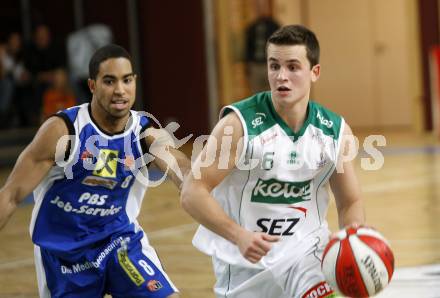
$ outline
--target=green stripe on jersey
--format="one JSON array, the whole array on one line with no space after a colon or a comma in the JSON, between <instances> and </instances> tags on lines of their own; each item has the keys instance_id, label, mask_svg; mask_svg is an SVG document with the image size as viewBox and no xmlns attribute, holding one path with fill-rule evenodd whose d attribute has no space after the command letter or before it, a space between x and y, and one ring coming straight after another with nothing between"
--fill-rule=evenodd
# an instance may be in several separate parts
<instances>
[{"instance_id":1,"label":"green stripe on jersey","mask_svg":"<svg viewBox=\"0 0 440 298\"><path fill-rule=\"evenodd\" d=\"M277 124L283 129L285 133L295 141L303 136L308 126L312 125L322 130L324 134L332 137L337 140L339 136L342 119L340 116L334 113L315 102L309 101L307 112L307 116L300 130L295 133L285 122L276 111L273 104L270 91L266 91L254 95L241 101L232 104L232 106L239 110L245 121L250 141L251 139ZM221 118L233 110L229 107L226 107Z\"/></svg>"}]
</instances>

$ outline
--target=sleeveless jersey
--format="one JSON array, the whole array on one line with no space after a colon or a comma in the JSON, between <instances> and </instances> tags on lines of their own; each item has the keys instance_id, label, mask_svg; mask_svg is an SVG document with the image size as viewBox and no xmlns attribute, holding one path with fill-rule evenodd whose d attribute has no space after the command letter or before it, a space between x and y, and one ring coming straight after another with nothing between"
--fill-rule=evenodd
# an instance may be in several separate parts
<instances>
[{"instance_id":1,"label":"sleeveless jersey","mask_svg":"<svg viewBox=\"0 0 440 298\"><path fill-rule=\"evenodd\" d=\"M105 132L96 125L91 116L89 104L83 104L60 112L56 115L65 120L71 139L70 152L66 160L55 164L33 193L35 202L31 221L30 230L33 242L39 246L58 255L67 257L118 234L128 230L139 230L136 219L147 187L134 177L140 172L145 173L147 167L143 167L143 141L139 141L139 134L149 126L149 119L138 112L132 111L126 130L118 134L112 135Z\"/></svg>"},{"instance_id":2,"label":"sleeveless jersey","mask_svg":"<svg viewBox=\"0 0 440 298\"><path fill-rule=\"evenodd\" d=\"M306 251L316 245L316 242L305 240L317 233L328 233L326 218L329 199L328 188L328 181L336 166L344 125L344 119L311 100L308 104L307 114L304 124L298 132L294 133L274 109L270 92L263 92L222 109L220 118L231 112L235 112L241 121L244 132L243 143L244 148L234 170L213 190L212 194L230 217L236 222L248 230L261 232L281 236L281 240L274 244L268 255L264 257L257 267L269 268L274 264L297 253ZM230 264L237 264L249 267L255 267L242 257L238 247L200 225L192 243L202 251Z\"/></svg>"}]
</instances>

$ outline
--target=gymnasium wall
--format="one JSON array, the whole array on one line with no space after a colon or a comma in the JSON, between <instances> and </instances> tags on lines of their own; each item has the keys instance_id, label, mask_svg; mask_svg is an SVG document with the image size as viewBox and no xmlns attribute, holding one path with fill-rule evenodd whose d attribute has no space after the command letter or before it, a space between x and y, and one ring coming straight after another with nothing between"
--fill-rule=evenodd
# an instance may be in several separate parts
<instances>
[{"instance_id":1,"label":"gymnasium wall","mask_svg":"<svg viewBox=\"0 0 440 298\"><path fill-rule=\"evenodd\" d=\"M344 115L354 128L400 128L420 131L430 127L430 110L429 85L426 52L432 44L438 42L438 8L436 0L272 0L274 16L281 24L302 23L311 27L321 40L322 52L322 76L312 91L312 97ZM143 90L142 107L150 111L165 124L170 121L176 121L181 124L180 135L208 133L209 129L207 77L205 57L205 41L203 4L212 1L215 28L214 32L216 65L209 65L216 68L218 76L218 98L217 109L224 105L250 95L243 64L243 30L256 16L254 0L212 0L178 1L170 8L165 2L149 0L137 2L138 35L141 69L140 84ZM50 0L28 1L32 24L43 21L48 24L59 41L63 43L67 35L75 30L74 3L81 1L84 25L101 22L111 26L116 42L130 49L130 34L128 24L127 0L116 0L109 3L103 0L86 1L72 0L54 2ZM10 31L23 30L21 1L0 1L0 38L4 38Z\"/></svg>"},{"instance_id":2,"label":"gymnasium wall","mask_svg":"<svg viewBox=\"0 0 440 298\"><path fill-rule=\"evenodd\" d=\"M84 26L95 23L103 23L110 27L114 36L114 42L123 46L133 53L130 47L132 37L139 43L140 73L138 84L143 90L143 97L136 100L143 102L140 106L150 112L164 125L171 121L177 121L181 126L176 135L185 136L191 133L200 134L205 134L209 133L207 110L206 67L204 53L204 37L202 0L188 1L177 1L170 7L168 2L150 0L134 1L137 5L138 36L130 36L128 6L130 0L114 0L110 1L100 0L87 1L83 0L70 0L60 1L42 0L34 1L28 0L28 20L31 32L37 23L46 23L52 31L54 39L64 47L67 35L76 29L74 7L75 2L81 2L81 12ZM3 42L11 31L23 32L23 15L20 1L0 1L0 37Z\"/></svg>"},{"instance_id":3,"label":"gymnasium wall","mask_svg":"<svg viewBox=\"0 0 440 298\"><path fill-rule=\"evenodd\" d=\"M425 118L429 110L429 101L425 101L426 91L423 87L424 83L420 39L419 0L413 0L306 0L274 0L274 18L282 24L302 23L310 27L318 36L321 46L321 58L322 72L321 77L312 90L312 99L322 103L344 116L355 129L398 129L422 131L425 127ZM236 41L244 38L244 29L255 17L255 0L246 0L239 3L233 0L217 0L219 21L217 27L219 31L219 56L220 64L219 68L222 89L220 104L227 104L249 94L246 78L242 76L244 65L239 53L244 50L241 43Z\"/></svg>"}]
</instances>

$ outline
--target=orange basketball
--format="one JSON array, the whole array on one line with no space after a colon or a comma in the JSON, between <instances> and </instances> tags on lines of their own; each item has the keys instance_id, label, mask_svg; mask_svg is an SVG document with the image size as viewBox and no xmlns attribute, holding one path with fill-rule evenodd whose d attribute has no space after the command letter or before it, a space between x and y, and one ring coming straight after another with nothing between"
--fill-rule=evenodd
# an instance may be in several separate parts
<instances>
[{"instance_id":1,"label":"orange basketball","mask_svg":"<svg viewBox=\"0 0 440 298\"><path fill-rule=\"evenodd\" d=\"M324 251L322 263L322 270L329 284L337 291L346 296L357 298L373 296L383 290L390 283L394 270L394 256L385 238L378 232L370 228L362 227L341 230L330 241L327 245Z\"/></svg>"}]
</instances>

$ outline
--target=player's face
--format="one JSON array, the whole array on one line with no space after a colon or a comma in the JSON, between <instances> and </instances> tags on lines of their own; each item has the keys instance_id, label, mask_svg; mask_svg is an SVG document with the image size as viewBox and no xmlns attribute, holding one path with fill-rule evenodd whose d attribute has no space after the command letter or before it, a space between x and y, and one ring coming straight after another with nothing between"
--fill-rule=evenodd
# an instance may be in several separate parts
<instances>
[{"instance_id":1,"label":"player's face","mask_svg":"<svg viewBox=\"0 0 440 298\"><path fill-rule=\"evenodd\" d=\"M99 111L103 112L114 118L123 118L127 116L135 101L136 85L135 81L136 77L133 73L132 66L129 60L125 58L111 58L104 61L100 64L99 72L95 80L91 80L89 83L90 88Z\"/></svg>"},{"instance_id":2,"label":"player's face","mask_svg":"<svg viewBox=\"0 0 440 298\"><path fill-rule=\"evenodd\" d=\"M306 48L304 45L279 45L269 44L267 52L268 78L272 94L273 100L280 103L289 104L294 104L304 100L308 100L310 93L311 83L318 79L320 70L320 64L316 65L311 69L309 60L307 59Z\"/></svg>"}]
</instances>

